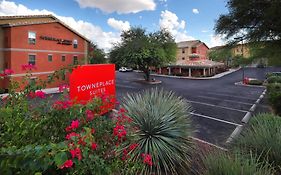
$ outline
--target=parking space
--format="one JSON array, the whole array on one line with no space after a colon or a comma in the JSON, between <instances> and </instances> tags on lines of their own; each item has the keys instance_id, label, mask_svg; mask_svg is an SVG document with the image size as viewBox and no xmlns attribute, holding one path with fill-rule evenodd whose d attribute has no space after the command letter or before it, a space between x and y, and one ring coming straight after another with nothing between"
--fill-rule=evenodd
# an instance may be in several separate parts
<instances>
[{"instance_id":1,"label":"parking space","mask_svg":"<svg viewBox=\"0 0 281 175\"><path fill-rule=\"evenodd\" d=\"M162 84L156 86L173 91L178 95L183 97L192 105L193 111L190 115L192 120L194 131L194 137L207 143L213 144L221 147L225 147L227 142L239 132L236 131L244 125L243 121L247 121L249 117L260 112L265 112L269 110L266 100L262 99L258 101L265 88L261 87L247 87L234 85L234 83L240 80L241 76L241 72L239 71L218 79L210 80L200 80L178 79L161 77L157 77L157 79L161 80ZM119 100L127 93L139 92L144 89L154 87L154 86L138 83L134 79L142 77L142 74L132 73L127 74L117 74L117 96ZM249 74L263 76L263 73L254 73L257 71L265 71L258 69L248 69L244 71Z\"/></svg>"}]
</instances>

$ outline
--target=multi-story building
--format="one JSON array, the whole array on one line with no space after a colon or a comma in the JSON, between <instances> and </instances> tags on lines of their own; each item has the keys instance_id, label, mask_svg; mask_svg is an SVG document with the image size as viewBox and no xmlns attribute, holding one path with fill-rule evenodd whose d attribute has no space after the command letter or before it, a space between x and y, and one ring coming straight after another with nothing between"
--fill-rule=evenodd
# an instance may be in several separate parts
<instances>
[{"instance_id":1,"label":"multi-story building","mask_svg":"<svg viewBox=\"0 0 281 175\"><path fill-rule=\"evenodd\" d=\"M20 81L26 72L22 69L22 65L30 64L35 66L37 70L33 70L32 75L32 79L41 79L46 80L50 74L57 70L72 64L83 63L87 62L88 49L90 41L79 33L62 22L52 15L34 15L30 16L0 16L0 71L6 69L10 69L14 71L14 73L4 80L0 80L0 88L7 89L9 84L8 78L18 81ZM54 82L51 86L57 86L60 82Z\"/></svg>"},{"instance_id":2,"label":"multi-story building","mask_svg":"<svg viewBox=\"0 0 281 175\"><path fill-rule=\"evenodd\" d=\"M185 41L177 43L177 61L184 60L194 60L203 59L207 59L207 53L209 49L207 45L199 40L193 40L189 41Z\"/></svg>"},{"instance_id":3,"label":"multi-story building","mask_svg":"<svg viewBox=\"0 0 281 175\"><path fill-rule=\"evenodd\" d=\"M224 65L225 64L216 62L209 60L207 56L209 48L208 47L205 43L200 41L201 40L193 40L189 41L185 41L177 43L177 51L176 58L177 58L176 62L159 69L157 72L161 74L165 74L172 75L195 77L206 76L211 76L215 74L224 70Z\"/></svg>"}]
</instances>

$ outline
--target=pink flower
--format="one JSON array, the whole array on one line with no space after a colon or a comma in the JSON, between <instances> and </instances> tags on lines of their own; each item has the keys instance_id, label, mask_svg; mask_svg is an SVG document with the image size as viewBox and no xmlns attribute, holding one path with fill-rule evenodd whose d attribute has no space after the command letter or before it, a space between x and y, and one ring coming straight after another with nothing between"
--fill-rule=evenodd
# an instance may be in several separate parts
<instances>
[{"instance_id":1,"label":"pink flower","mask_svg":"<svg viewBox=\"0 0 281 175\"><path fill-rule=\"evenodd\" d=\"M46 98L45 93L46 92L44 92L40 90L41 91L36 91L35 94L35 96L42 99Z\"/></svg>"},{"instance_id":2,"label":"pink flower","mask_svg":"<svg viewBox=\"0 0 281 175\"><path fill-rule=\"evenodd\" d=\"M79 120L73 120L71 123L71 128L73 129L77 129L79 126Z\"/></svg>"},{"instance_id":3,"label":"pink flower","mask_svg":"<svg viewBox=\"0 0 281 175\"><path fill-rule=\"evenodd\" d=\"M36 97L35 92L30 92L28 95L28 97L32 99Z\"/></svg>"},{"instance_id":4,"label":"pink flower","mask_svg":"<svg viewBox=\"0 0 281 175\"><path fill-rule=\"evenodd\" d=\"M81 161L82 157L80 148L76 148L72 150L70 150L70 152L72 156L72 158L73 158L77 157L79 161L80 159Z\"/></svg>"},{"instance_id":5,"label":"pink flower","mask_svg":"<svg viewBox=\"0 0 281 175\"><path fill-rule=\"evenodd\" d=\"M151 166L153 165L152 160L152 158L150 154L143 154L141 155L143 158L143 163L148 165Z\"/></svg>"},{"instance_id":6,"label":"pink flower","mask_svg":"<svg viewBox=\"0 0 281 175\"><path fill-rule=\"evenodd\" d=\"M129 151L133 151L135 148L139 146L137 143L134 143L129 146Z\"/></svg>"},{"instance_id":7,"label":"pink flower","mask_svg":"<svg viewBox=\"0 0 281 175\"><path fill-rule=\"evenodd\" d=\"M89 121L93 120L94 116L94 112L90 110L86 110L85 113L86 111L86 115L87 121Z\"/></svg>"},{"instance_id":8,"label":"pink flower","mask_svg":"<svg viewBox=\"0 0 281 175\"><path fill-rule=\"evenodd\" d=\"M126 149L124 149L123 152L122 160L124 161L129 157L128 154L128 150Z\"/></svg>"},{"instance_id":9,"label":"pink flower","mask_svg":"<svg viewBox=\"0 0 281 175\"><path fill-rule=\"evenodd\" d=\"M14 73L14 71L10 69L5 69L4 72L5 75L10 75Z\"/></svg>"},{"instance_id":10,"label":"pink flower","mask_svg":"<svg viewBox=\"0 0 281 175\"><path fill-rule=\"evenodd\" d=\"M36 69L35 65L31 64L25 64L27 65L22 65L22 70L25 71L30 71L34 69Z\"/></svg>"},{"instance_id":11,"label":"pink flower","mask_svg":"<svg viewBox=\"0 0 281 175\"><path fill-rule=\"evenodd\" d=\"M65 84L61 85L59 87L59 92L63 92L64 90L69 88L69 85Z\"/></svg>"},{"instance_id":12,"label":"pink flower","mask_svg":"<svg viewBox=\"0 0 281 175\"><path fill-rule=\"evenodd\" d=\"M91 130L92 135L93 134L95 133L95 129L93 127Z\"/></svg>"},{"instance_id":13,"label":"pink flower","mask_svg":"<svg viewBox=\"0 0 281 175\"><path fill-rule=\"evenodd\" d=\"M73 166L73 161L72 160L68 160L59 168L61 169L65 168L69 168Z\"/></svg>"},{"instance_id":14,"label":"pink flower","mask_svg":"<svg viewBox=\"0 0 281 175\"><path fill-rule=\"evenodd\" d=\"M125 137L126 137L127 132L126 131L124 126L122 125L116 125L114 129L113 130L113 134L119 138L117 139L121 139Z\"/></svg>"},{"instance_id":15,"label":"pink flower","mask_svg":"<svg viewBox=\"0 0 281 175\"><path fill-rule=\"evenodd\" d=\"M73 137L79 137L80 135L78 133L72 132L66 135L66 139L69 140Z\"/></svg>"},{"instance_id":16,"label":"pink flower","mask_svg":"<svg viewBox=\"0 0 281 175\"><path fill-rule=\"evenodd\" d=\"M96 150L98 145L97 144L93 142L91 145L92 150Z\"/></svg>"}]
</instances>

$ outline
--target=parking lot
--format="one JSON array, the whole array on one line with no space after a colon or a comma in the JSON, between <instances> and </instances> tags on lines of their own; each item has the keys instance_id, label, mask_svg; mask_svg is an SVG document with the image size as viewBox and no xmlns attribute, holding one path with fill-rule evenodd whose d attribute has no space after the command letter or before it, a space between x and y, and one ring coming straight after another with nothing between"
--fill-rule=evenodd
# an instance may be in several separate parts
<instances>
[{"instance_id":1,"label":"parking lot","mask_svg":"<svg viewBox=\"0 0 281 175\"><path fill-rule=\"evenodd\" d=\"M117 96L118 100L122 101L122 97L128 93L140 92L145 89L155 87L160 87L165 89L174 91L178 95L183 97L193 106L193 111L190 115L192 120L194 131L194 138L206 143L215 145L221 148L225 148L228 141L232 141L232 137L238 134L243 126L249 119L253 115L260 112L265 112L270 110L264 97L265 91L265 87L250 87L235 85L235 82L241 81L242 77L242 70L240 70L218 79L202 80L180 79L176 78L156 77L155 78L162 81L162 83L157 85L151 85L140 83L138 80L142 78L144 74L132 72L122 73L118 72L116 75L116 82ZM268 68L264 69L252 68L245 68L245 76L253 78L264 79L267 72L276 71L280 71L280 68Z\"/></svg>"}]
</instances>

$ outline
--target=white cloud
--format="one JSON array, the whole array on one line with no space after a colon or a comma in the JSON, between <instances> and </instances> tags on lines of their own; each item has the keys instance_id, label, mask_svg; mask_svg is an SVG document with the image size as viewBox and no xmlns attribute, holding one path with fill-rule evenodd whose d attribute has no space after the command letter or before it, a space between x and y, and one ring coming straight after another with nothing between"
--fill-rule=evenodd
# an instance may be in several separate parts
<instances>
[{"instance_id":1,"label":"white cloud","mask_svg":"<svg viewBox=\"0 0 281 175\"><path fill-rule=\"evenodd\" d=\"M118 41L120 41L120 33L118 32L104 32L101 27L94 25L91 23L85 21L79 20L75 20L75 19L71 17L59 16L52 12L47 10L29 9L23 5L8 1L1 1L0 4L0 15L36 15L48 14L52 14L71 27L87 38L98 44L99 47L104 49L107 51L112 47L112 43L114 43Z\"/></svg>"},{"instance_id":2,"label":"white cloud","mask_svg":"<svg viewBox=\"0 0 281 175\"><path fill-rule=\"evenodd\" d=\"M107 24L113 28L119 31L126 31L130 29L130 23L127 21L124 22L124 21L113 19L115 18L110 18L107 20Z\"/></svg>"},{"instance_id":3,"label":"white cloud","mask_svg":"<svg viewBox=\"0 0 281 175\"><path fill-rule=\"evenodd\" d=\"M225 41L224 41L222 36L220 35L210 35L210 43L207 45L210 47L212 47L224 45L226 44Z\"/></svg>"},{"instance_id":4,"label":"white cloud","mask_svg":"<svg viewBox=\"0 0 281 175\"><path fill-rule=\"evenodd\" d=\"M174 13L171 12L167 10L164 11L162 11L160 16L161 16L160 20L159 21L159 25L161 29L167 29L174 37L176 41L176 42L188 40L192 40L195 38L191 36L188 36L186 30L185 31L186 23L184 20L179 20L178 16Z\"/></svg>"},{"instance_id":5,"label":"white cloud","mask_svg":"<svg viewBox=\"0 0 281 175\"><path fill-rule=\"evenodd\" d=\"M208 33L210 31L208 30L203 30L200 32L204 33Z\"/></svg>"},{"instance_id":6,"label":"white cloud","mask_svg":"<svg viewBox=\"0 0 281 175\"><path fill-rule=\"evenodd\" d=\"M100 9L105 12L110 13L116 12L119 14L137 13L141 11L148 10L155 10L156 6L156 3L153 1L155 0L76 0L81 8L85 8L89 7L92 8L96 8Z\"/></svg>"},{"instance_id":7,"label":"white cloud","mask_svg":"<svg viewBox=\"0 0 281 175\"><path fill-rule=\"evenodd\" d=\"M193 10L192 8L192 12L195 14L199 14L199 10L194 8Z\"/></svg>"}]
</instances>

